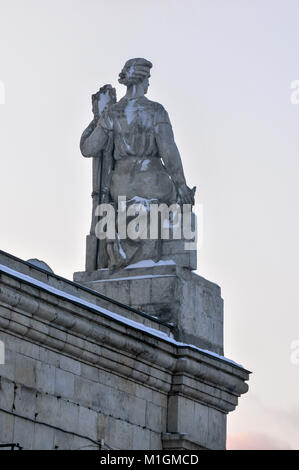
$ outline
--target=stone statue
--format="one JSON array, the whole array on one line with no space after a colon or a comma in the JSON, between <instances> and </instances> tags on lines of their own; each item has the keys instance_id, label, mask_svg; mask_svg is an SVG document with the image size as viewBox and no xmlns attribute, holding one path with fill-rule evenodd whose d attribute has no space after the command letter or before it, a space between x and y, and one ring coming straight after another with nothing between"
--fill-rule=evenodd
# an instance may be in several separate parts
<instances>
[{"instance_id":1,"label":"stone statue","mask_svg":"<svg viewBox=\"0 0 299 470\"><path fill-rule=\"evenodd\" d=\"M159 240L118 240L96 240L95 227L97 222L96 209L97 205L104 202L110 202L116 206L119 198L125 196L127 206L139 199L144 205L149 201L168 204L194 204L195 188L191 189L187 186L179 152L175 143L172 128L168 114L161 104L149 100L145 96L148 90L151 64L148 60L141 58L127 60L119 76L119 82L127 87L126 95L116 103L116 91L109 85L105 85L92 98L92 107L94 118L82 135L80 146L83 157L93 157L93 209L91 231L87 249L89 258L87 269L92 270L107 267L114 269L122 267L143 259L159 260Z\"/></svg>"}]
</instances>

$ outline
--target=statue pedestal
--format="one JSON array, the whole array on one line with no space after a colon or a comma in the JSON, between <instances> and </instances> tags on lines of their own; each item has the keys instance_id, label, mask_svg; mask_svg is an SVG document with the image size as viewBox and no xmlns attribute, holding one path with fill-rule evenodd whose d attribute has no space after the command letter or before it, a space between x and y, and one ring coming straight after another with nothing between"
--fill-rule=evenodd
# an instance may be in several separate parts
<instances>
[{"instance_id":1,"label":"statue pedestal","mask_svg":"<svg viewBox=\"0 0 299 470\"><path fill-rule=\"evenodd\" d=\"M161 254L160 259L163 261L171 260L178 266L186 268L193 270L197 269L197 250L185 250L185 240L161 240ZM97 245L98 241L95 235L88 234L86 238L86 271L90 272L95 270L97 259L96 252L97 254Z\"/></svg>"},{"instance_id":2,"label":"statue pedestal","mask_svg":"<svg viewBox=\"0 0 299 470\"><path fill-rule=\"evenodd\" d=\"M118 271L111 275L107 268L91 272L78 272L74 274L74 281L90 288L113 299L145 312L173 325L174 339L183 343L192 344L201 348L223 355L223 303L219 286L209 281L187 269L179 266L168 260L155 263L148 261L144 261Z\"/></svg>"}]
</instances>

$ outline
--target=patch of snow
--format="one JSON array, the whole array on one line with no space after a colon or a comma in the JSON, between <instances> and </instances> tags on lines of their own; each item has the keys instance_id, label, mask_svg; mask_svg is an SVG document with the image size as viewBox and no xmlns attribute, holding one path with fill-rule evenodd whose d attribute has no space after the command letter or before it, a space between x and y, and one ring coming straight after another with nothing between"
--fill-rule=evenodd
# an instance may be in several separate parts
<instances>
[{"instance_id":1,"label":"patch of snow","mask_svg":"<svg viewBox=\"0 0 299 470\"><path fill-rule=\"evenodd\" d=\"M144 160L141 166L140 171L146 171L148 169L148 165L150 162L149 158L148 160L147 158L146 160Z\"/></svg>"},{"instance_id":2,"label":"patch of snow","mask_svg":"<svg viewBox=\"0 0 299 470\"><path fill-rule=\"evenodd\" d=\"M121 256L125 261L127 257L126 258L126 254L123 249L121 245L121 242L119 237L117 233L117 243L119 250L119 252Z\"/></svg>"},{"instance_id":3,"label":"patch of snow","mask_svg":"<svg viewBox=\"0 0 299 470\"><path fill-rule=\"evenodd\" d=\"M152 260L144 260L137 262L138 263L128 265L125 269L142 268L146 267L150 267L166 265L175 265L176 263L172 260L161 260L157 262L155 262Z\"/></svg>"},{"instance_id":4,"label":"patch of snow","mask_svg":"<svg viewBox=\"0 0 299 470\"><path fill-rule=\"evenodd\" d=\"M135 65L136 61L134 61L127 71L127 75L130 77L132 77L134 73L135 67Z\"/></svg>"},{"instance_id":5,"label":"patch of snow","mask_svg":"<svg viewBox=\"0 0 299 470\"><path fill-rule=\"evenodd\" d=\"M106 282L119 281L137 279L147 279L152 278L171 277L175 277L175 275L173 274L158 274L156 275L144 275L127 277L115 278L99 280L93 281L93 282L97 283Z\"/></svg>"},{"instance_id":6,"label":"patch of snow","mask_svg":"<svg viewBox=\"0 0 299 470\"><path fill-rule=\"evenodd\" d=\"M120 254L123 259L126 259L126 255L121 245L121 243L119 243L119 250Z\"/></svg>"},{"instance_id":7,"label":"patch of snow","mask_svg":"<svg viewBox=\"0 0 299 470\"><path fill-rule=\"evenodd\" d=\"M111 128L112 130L113 125L113 121L108 114L108 120Z\"/></svg>"},{"instance_id":8,"label":"patch of snow","mask_svg":"<svg viewBox=\"0 0 299 470\"><path fill-rule=\"evenodd\" d=\"M144 208L146 208L146 211L150 211L152 202L153 203L157 203L157 199L154 198L148 199L137 196L134 196L134 197L128 200L127 203L127 204L131 204L131 202L133 202L132 206L136 205L136 210L142 210L141 206Z\"/></svg>"},{"instance_id":9,"label":"patch of snow","mask_svg":"<svg viewBox=\"0 0 299 470\"><path fill-rule=\"evenodd\" d=\"M101 313L120 322L125 325L131 326L137 330L142 331L150 335L161 339L177 347L187 347L204 353L225 362L230 363L238 367L242 368L244 367L231 360L208 350L203 349L191 344L182 343L167 335L166 333L144 325L140 323L125 317L99 306L61 290L53 287L32 277L14 270L4 265L0 264L0 271L20 280L29 283L34 286L42 289L63 299L75 302L80 305L88 308L96 312Z\"/></svg>"},{"instance_id":10,"label":"patch of snow","mask_svg":"<svg viewBox=\"0 0 299 470\"><path fill-rule=\"evenodd\" d=\"M107 89L105 93L101 93L98 102L98 106L99 114L101 115L104 110L107 106L110 100L109 89Z\"/></svg>"},{"instance_id":11,"label":"patch of snow","mask_svg":"<svg viewBox=\"0 0 299 470\"><path fill-rule=\"evenodd\" d=\"M130 151L131 147L130 146L127 142L125 137L123 137L123 141L126 146L127 150Z\"/></svg>"}]
</instances>

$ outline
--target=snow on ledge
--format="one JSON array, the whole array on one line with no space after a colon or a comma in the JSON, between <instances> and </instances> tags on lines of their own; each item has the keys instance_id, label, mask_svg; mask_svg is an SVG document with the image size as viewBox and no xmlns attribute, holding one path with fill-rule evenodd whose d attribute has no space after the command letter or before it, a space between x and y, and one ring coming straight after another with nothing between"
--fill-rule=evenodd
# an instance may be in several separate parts
<instances>
[{"instance_id":1,"label":"snow on ledge","mask_svg":"<svg viewBox=\"0 0 299 470\"><path fill-rule=\"evenodd\" d=\"M117 281L134 280L146 279L157 278L171 277L175 277L175 274L160 274L152 275L148 274L150 275L144 275L125 277L116 278L106 279L102 279L94 281L92 282L96 283L109 282Z\"/></svg>"},{"instance_id":2,"label":"snow on ledge","mask_svg":"<svg viewBox=\"0 0 299 470\"><path fill-rule=\"evenodd\" d=\"M166 333L144 325L143 324L130 319L87 301L56 288L29 276L14 270L4 265L0 264L0 272L2 272L20 280L29 283L34 286L42 289L63 299L75 302L81 306L89 308L98 313L101 313L120 322L125 325L131 326L137 330L141 331L172 344L177 347L187 347L198 351L243 369L243 366L225 357L211 351L203 349L191 344L182 343L177 341L172 337L168 336Z\"/></svg>"},{"instance_id":3,"label":"snow on ledge","mask_svg":"<svg viewBox=\"0 0 299 470\"><path fill-rule=\"evenodd\" d=\"M161 260L157 262L154 262L153 260L147 259L149 260L143 260L138 262L134 264L131 264L125 267L124 269L142 268L149 267L159 266L170 265L176 265L176 263L172 260Z\"/></svg>"}]
</instances>

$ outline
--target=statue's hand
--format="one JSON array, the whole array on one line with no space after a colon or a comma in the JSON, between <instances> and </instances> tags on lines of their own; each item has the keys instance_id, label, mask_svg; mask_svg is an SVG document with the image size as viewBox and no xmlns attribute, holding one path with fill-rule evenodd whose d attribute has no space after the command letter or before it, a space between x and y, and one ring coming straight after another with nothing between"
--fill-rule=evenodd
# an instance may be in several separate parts
<instances>
[{"instance_id":1,"label":"statue's hand","mask_svg":"<svg viewBox=\"0 0 299 470\"><path fill-rule=\"evenodd\" d=\"M94 119L98 120L99 118L98 101L99 91L91 96L92 102L92 110L94 117Z\"/></svg>"},{"instance_id":2,"label":"statue's hand","mask_svg":"<svg viewBox=\"0 0 299 470\"><path fill-rule=\"evenodd\" d=\"M98 120L103 111L113 104L116 103L116 90L110 85L103 85L98 92L92 95L92 111L94 115L94 120Z\"/></svg>"},{"instance_id":3,"label":"statue's hand","mask_svg":"<svg viewBox=\"0 0 299 470\"><path fill-rule=\"evenodd\" d=\"M196 187L193 187L193 189L191 189L185 184L183 184L178 187L178 190L180 201L183 204L189 204L194 205L195 201L194 195L195 196Z\"/></svg>"}]
</instances>

